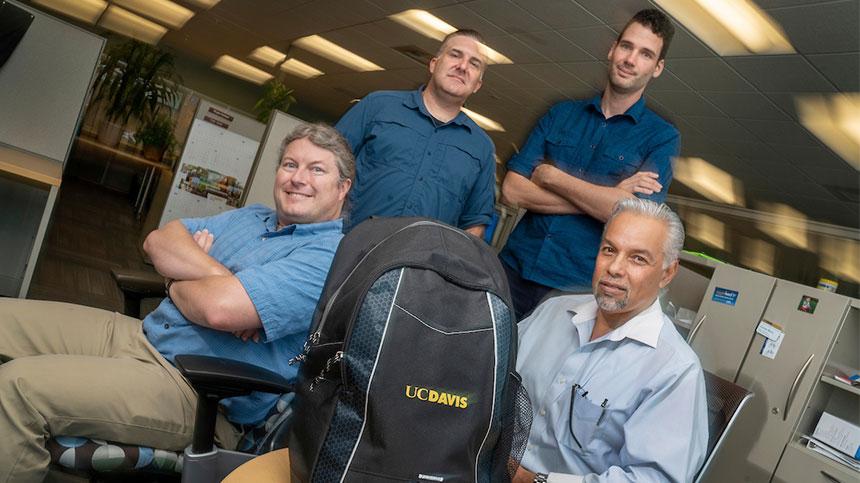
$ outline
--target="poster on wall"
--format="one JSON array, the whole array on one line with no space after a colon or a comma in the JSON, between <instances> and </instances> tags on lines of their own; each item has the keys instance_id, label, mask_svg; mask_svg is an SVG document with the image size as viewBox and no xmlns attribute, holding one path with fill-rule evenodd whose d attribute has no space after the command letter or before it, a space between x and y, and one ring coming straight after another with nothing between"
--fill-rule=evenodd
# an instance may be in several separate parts
<instances>
[{"instance_id":1,"label":"poster on wall","mask_svg":"<svg viewBox=\"0 0 860 483\"><path fill-rule=\"evenodd\" d=\"M211 216L238 207L248 182L265 126L249 117L233 112L224 106L217 106L207 101L201 101L191 127L160 222L159 227L175 219ZM211 122L214 116L219 122Z\"/></svg>"}]
</instances>

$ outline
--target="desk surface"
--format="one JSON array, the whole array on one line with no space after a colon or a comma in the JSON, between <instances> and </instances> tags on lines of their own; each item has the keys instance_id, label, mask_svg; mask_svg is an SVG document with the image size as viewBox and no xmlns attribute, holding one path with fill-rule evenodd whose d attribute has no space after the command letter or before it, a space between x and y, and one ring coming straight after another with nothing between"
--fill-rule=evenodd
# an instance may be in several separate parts
<instances>
[{"instance_id":1,"label":"desk surface","mask_svg":"<svg viewBox=\"0 0 860 483\"><path fill-rule=\"evenodd\" d=\"M172 170L169 165L159 162L150 160L138 155L125 150L119 149L115 147L111 147L101 143L94 139L83 136L78 136L76 140L80 147L99 150L114 157L114 159L118 159L136 164L140 164L166 171Z\"/></svg>"},{"instance_id":2,"label":"desk surface","mask_svg":"<svg viewBox=\"0 0 860 483\"><path fill-rule=\"evenodd\" d=\"M53 186L58 186L61 184L62 172L62 163L51 159L30 153L6 145L0 144L0 171L8 172L26 178Z\"/></svg>"}]
</instances>

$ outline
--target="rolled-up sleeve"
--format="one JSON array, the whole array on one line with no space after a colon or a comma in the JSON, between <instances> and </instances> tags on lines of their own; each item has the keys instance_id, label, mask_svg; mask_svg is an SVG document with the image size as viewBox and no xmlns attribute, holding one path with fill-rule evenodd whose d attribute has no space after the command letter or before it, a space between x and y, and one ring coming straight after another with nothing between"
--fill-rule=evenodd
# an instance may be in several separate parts
<instances>
[{"instance_id":1,"label":"rolled-up sleeve","mask_svg":"<svg viewBox=\"0 0 860 483\"><path fill-rule=\"evenodd\" d=\"M462 228L467 228L475 226L488 224L492 217L495 201L495 162L494 151L491 149L481 162L481 170L478 178L473 185L468 197L465 203L463 212L459 218L458 226Z\"/></svg>"},{"instance_id":2,"label":"rolled-up sleeve","mask_svg":"<svg viewBox=\"0 0 860 483\"><path fill-rule=\"evenodd\" d=\"M511 158L507 164L507 170L515 172L527 178L531 177L533 170L545 159L545 145L546 139L549 134L559 110L562 104L558 104L550 109L538 122L532 130L529 135L526 142L520 152Z\"/></svg>"},{"instance_id":3,"label":"rolled-up sleeve","mask_svg":"<svg viewBox=\"0 0 860 483\"><path fill-rule=\"evenodd\" d=\"M663 203L668 193L668 190L673 178L673 171L672 162L680 154L680 134L674 128L665 132L666 139L659 143L655 147L647 156L643 162L640 171L652 171L658 173L658 182L664 187L661 191L648 195L640 193L635 194L640 198L647 199L659 203Z\"/></svg>"}]
</instances>

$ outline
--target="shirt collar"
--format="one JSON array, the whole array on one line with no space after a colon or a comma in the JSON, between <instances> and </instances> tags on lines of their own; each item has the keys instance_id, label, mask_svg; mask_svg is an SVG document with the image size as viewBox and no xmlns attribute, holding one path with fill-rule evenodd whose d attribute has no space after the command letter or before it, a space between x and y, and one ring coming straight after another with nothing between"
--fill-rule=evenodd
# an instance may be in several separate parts
<instances>
[{"instance_id":1,"label":"shirt collar","mask_svg":"<svg viewBox=\"0 0 860 483\"><path fill-rule=\"evenodd\" d=\"M623 115L631 118L635 123L639 122L645 110L645 98L643 94ZM599 94L589 100L588 103L597 113L603 114L601 104L602 94Z\"/></svg>"},{"instance_id":2,"label":"shirt collar","mask_svg":"<svg viewBox=\"0 0 860 483\"><path fill-rule=\"evenodd\" d=\"M422 85L416 90L411 92L411 94L404 99L403 103L406 107L417 110L429 118L435 120L435 118L428 111L424 102L422 94L426 86L427 85ZM473 130L470 118L461 110L453 120L443 124L453 124L465 127L471 132Z\"/></svg>"},{"instance_id":3,"label":"shirt collar","mask_svg":"<svg viewBox=\"0 0 860 483\"><path fill-rule=\"evenodd\" d=\"M620 341L626 338L636 340L651 347L656 348L663 322L662 310L658 299L647 308L624 324L592 342L604 340ZM586 344L591 336L597 311L597 301L593 299L577 306L572 310L573 314L571 321L580 335L581 346Z\"/></svg>"},{"instance_id":4,"label":"shirt collar","mask_svg":"<svg viewBox=\"0 0 860 483\"><path fill-rule=\"evenodd\" d=\"M266 232L263 236L269 237L287 235L317 235L332 231L341 232L343 225L343 218L315 223L293 224L285 226L281 230L277 230L277 217L275 212L270 213L256 213L256 216L265 224Z\"/></svg>"}]
</instances>

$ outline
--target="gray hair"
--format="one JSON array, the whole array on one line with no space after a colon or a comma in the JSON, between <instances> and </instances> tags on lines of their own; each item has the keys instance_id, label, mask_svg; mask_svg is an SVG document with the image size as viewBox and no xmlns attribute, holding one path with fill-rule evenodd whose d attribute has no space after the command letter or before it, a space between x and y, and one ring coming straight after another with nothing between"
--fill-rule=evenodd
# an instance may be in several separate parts
<instances>
[{"instance_id":1,"label":"gray hair","mask_svg":"<svg viewBox=\"0 0 860 483\"><path fill-rule=\"evenodd\" d=\"M324 123L312 123L298 125L283 141L279 152L278 165L279 167L287 146L291 143L300 139L306 139L316 146L333 153L338 170L341 183L348 179L354 181L355 171L355 162L353 154L348 142L336 129Z\"/></svg>"},{"instance_id":2,"label":"gray hair","mask_svg":"<svg viewBox=\"0 0 860 483\"><path fill-rule=\"evenodd\" d=\"M653 201L634 198L623 198L616 203L604 227L604 233L609 223L622 213L627 212L665 222L667 229L667 235L663 250L664 259L662 268L665 268L678 259L685 239L685 231L679 216L665 204L659 204Z\"/></svg>"}]
</instances>

